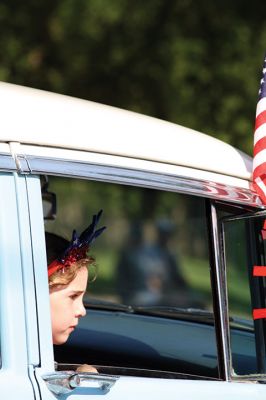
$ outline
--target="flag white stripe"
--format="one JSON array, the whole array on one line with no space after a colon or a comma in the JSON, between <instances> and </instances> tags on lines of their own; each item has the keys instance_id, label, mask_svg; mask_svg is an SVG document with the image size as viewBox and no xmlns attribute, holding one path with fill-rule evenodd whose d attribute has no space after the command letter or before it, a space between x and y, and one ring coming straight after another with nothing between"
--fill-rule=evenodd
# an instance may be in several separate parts
<instances>
[{"instance_id":1,"label":"flag white stripe","mask_svg":"<svg viewBox=\"0 0 266 400\"><path fill-rule=\"evenodd\" d=\"M255 179L255 183L259 186L262 191L263 191L264 195L266 195L266 187L264 183L260 177L258 177Z\"/></svg>"},{"instance_id":2,"label":"flag white stripe","mask_svg":"<svg viewBox=\"0 0 266 400\"><path fill-rule=\"evenodd\" d=\"M256 118L261 112L265 111L266 107L266 99L265 97L263 98L258 102L256 112Z\"/></svg>"},{"instance_id":3,"label":"flag white stripe","mask_svg":"<svg viewBox=\"0 0 266 400\"><path fill-rule=\"evenodd\" d=\"M253 163L253 172L257 166L258 167L261 164L265 162L266 162L266 149L263 150L259 152L254 156Z\"/></svg>"},{"instance_id":4,"label":"flag white stripe","mask_svg":"<svg viewBox=\"0 0 266 400\"><path fill-rule=\"evenodd\" d=\"M261 138L266 137L266 123L262 124L258 129L257 128L254 134L254 146Z\"/></svg>"}]
</instances>

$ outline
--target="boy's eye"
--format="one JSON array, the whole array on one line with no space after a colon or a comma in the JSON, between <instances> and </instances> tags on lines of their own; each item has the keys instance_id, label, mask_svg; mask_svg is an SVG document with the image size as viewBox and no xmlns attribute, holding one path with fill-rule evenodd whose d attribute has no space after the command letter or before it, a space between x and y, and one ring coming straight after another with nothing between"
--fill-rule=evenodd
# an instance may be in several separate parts
<instances>
[{"instance_id":1,"label":"boy's eye","mask_svg":"<svg viewBox=\"0 0 266 400\"><path fill-rule=\"evenodd\" d=\"M74 294L69 297L73 300L77 298L78 296L78 294Z\"/></svg>"}]
</instances>

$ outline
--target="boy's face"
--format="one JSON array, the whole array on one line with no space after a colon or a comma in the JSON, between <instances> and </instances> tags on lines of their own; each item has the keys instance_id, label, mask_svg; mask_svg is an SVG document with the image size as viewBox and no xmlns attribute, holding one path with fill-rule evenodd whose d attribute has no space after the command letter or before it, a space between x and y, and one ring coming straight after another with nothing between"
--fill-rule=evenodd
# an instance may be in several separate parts
<instances>
[{"instance_id":1,"label":"boy's face","mask_svg":"<svg viewBox=\"0 0 266 400\"><path fill-rule=\"evenodd\" d=\"M68 285L55 288L50 291L50 304L52 328L53 344L62 344L66 342L71 332L74 330L78 323L79 317L85 316L86 312L83 303L83 296L86 290L88 275L88 268L82 267L78 272L75 278Z\"/></svg>"}]
</instances>

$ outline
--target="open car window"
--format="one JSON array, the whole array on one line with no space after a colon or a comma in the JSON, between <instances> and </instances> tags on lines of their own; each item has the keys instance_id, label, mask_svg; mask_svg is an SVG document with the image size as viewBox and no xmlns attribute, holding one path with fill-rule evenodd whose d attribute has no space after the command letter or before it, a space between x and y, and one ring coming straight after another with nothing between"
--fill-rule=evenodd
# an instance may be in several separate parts
<instances>
[{"instance_id":1,"label":"open car window","mask_svg":"<svg viewBox=\"0 0 266 400\"><path fill-rule=\"evenodd\" d=\"M180 194L149 189L71 179L54 178L49 177L49 189L56 194L58 211L55 221L45 221L45 232L55 233L69 240L74 228L81 232L90 220L92 214L96 213L99 209L103 209L102 223L108 228L99 241L95 241L90 253L95 256L98 267L96 273L98 278L88 288L87 299L93 298L133 306L169 306L212 310L212 299L209 274L208 242L205 217L205 206L204 199Z\"/></svg>"},{"instance_id":2,"label":"open car window","mask_svg":"<svg viewBox=\"0 0 266 400\"><path fill-rule=\"evenodd\" d=\"M49 177L49 192L56 193L57 203L57 212L55 220L45 220L46 237L56 234L69 240L74 227L80 233L88 224L92 215L103 209L102 224L108 227L99 240L94 241L90 254L96 258L97 269L90 269L90 277L85 300L87 311L86 317L81 319L78 327L64 346L56 346L55 353L57 362L80 363L130 368L137 370L151 370L175 372L202 377L218 378L217 356L210 275L209 246L204 198L165 191L131 186L56 177Z\"/></svg>"}]
</instances>

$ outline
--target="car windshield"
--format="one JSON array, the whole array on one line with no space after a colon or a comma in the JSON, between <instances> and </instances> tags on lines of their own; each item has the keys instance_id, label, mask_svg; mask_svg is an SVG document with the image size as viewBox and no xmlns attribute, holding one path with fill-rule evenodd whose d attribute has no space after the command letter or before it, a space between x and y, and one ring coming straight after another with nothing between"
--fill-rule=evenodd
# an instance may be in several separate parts
<instances>
[{"instance_id":1,"label":"car windshield","mask_svg":"<svg viewBox=\"0 0 266 400\"><path fill-rule=\"evenodd\" d=\"M132 313L146 315L156 315L161 317L174 318L184 320L214 324L214 316L213 312L207 310L194 308L182 308L170 306L136 306L126 305L105 300L95 299L87 297L84 302L85 307L89 310L90 309L99 309L104 310L119 311L127 313ZM254 327L253 322L248 319L240 318L236 316L230 316L230 326L234 328L243 329L254 333Z\"/></svg>"}]
</instances>

